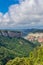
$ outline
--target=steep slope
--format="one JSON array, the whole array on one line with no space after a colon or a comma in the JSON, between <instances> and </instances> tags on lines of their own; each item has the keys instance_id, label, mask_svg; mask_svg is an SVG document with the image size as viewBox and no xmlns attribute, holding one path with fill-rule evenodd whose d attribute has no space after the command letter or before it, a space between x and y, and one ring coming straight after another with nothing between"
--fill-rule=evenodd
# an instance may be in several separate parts
<instances>
[{"instance_id":1,"label":"steep slope","mask_svg":"<svg viewBox=\"0 0 43 65\"><path fill-rule=\"evenodd\" d=\"M10 38L15 37L21 37L22 36L22 32L18 31L14 31L8 30L0 30L0 36L8 37L12 37Z\"/></svg>"},{"instance_id":2,"label":"steep slope","mask_svg":"<svg viewBox=\"0 0 43 65\"><path fill-rule=\"evenodd\" d=\"M43 65L43 47L39 47L39 48L34 49L34 51L30 53L30 57L25 58L23 57L24 58L19 58L19 57L9 61L6 65Z\"/></svg>"},{"instance_id":3,"label":"steep slope","mask_svg":"<svg viewBox=\"0 0 43 65\"><path fill-rule=\"evenodd\" d=\"M37 46L38 46L40 45L36 45L39 43L35 44L33 44L33 43L26 40L22 38L13 38L0 36L0 65L5 65L5 63L11 59L15 58L16 57L28 57L30 52Z\"/></svg>"}]
</instances>

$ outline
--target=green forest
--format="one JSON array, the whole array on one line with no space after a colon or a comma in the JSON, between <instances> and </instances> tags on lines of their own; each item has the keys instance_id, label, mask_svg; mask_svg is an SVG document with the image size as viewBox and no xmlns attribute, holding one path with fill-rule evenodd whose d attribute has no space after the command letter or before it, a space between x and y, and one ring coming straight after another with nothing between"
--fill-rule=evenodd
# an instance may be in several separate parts
<instances>
[{"instance_id":1,"label":"green forest","mask_svg":"<svg viewBox=\"0 0 43 65\"><path fill-rule=\"evenodd\" d=\"M43 61L42 63L43 59L43 47L40 46L40 42L39 44L36 40L34 43L26 40L23 38L13 38L0 36L0 65L43 65Z\"/></svg>"},{"instance_id":2,"label":"green forest","mask_svg":"<svg viewBox=\"0 0 43 65\"><path fill-rule=\"evenodd\" d=\"M35 51L31 52L29 57L24 57L20 58L18 57L12 60L8 61L9 62L5 65L43 65L43 46L41 47L39 47L33 50Z\"/></svg>"}]
</instances>

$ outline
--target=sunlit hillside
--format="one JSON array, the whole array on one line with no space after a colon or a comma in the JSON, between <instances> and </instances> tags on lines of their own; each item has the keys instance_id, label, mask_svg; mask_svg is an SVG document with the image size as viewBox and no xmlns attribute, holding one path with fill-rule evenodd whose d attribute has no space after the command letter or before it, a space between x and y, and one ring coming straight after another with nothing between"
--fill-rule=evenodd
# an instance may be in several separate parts
<instances>
[{"instance_id":1,"label":"sunlit hillside","mask_svg":"<svg viewBox=\"0 0 43 65\"><path fill-rule=\"evenodd\" d=\"M29 57L24 57L20 58L18 57L12 60L8 61L6 65L43 65L43 47L39 47L35 49L33 50L35 51L31 52Z\"/></svg>"},{"instance_id":2,"label":"sunlit hillside","mask_svg":"<svg viewBox=\"0 0 43 65\"><path fill-rule=\"evenodd\" d=\"M43 43L43 32L38 32L40 33L37 32L35 33L30 33L26 36L24 38L30 41L35 42L36 42L36 41L40 43L42 46ZM42 43L42 44L41 44L41 43Z\"/></svg>"}]
</instances>

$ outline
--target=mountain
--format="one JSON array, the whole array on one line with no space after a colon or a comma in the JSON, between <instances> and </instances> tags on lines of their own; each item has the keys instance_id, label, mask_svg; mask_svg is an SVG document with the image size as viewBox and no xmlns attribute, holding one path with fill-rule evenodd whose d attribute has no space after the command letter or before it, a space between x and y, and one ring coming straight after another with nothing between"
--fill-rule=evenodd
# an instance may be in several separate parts
<instances>
[{"instance_id":1,"label":"mountain","mask_svg":"<svg viewBox=\"0 0 43 65\"><path fill-rule=\"evenodd\" d=\"M41 33L42 32L43 34L43 29L19 29L17 30L22 32L22 36L25 36L29 34L30 33L37 33L35 32Z\"/></svg>"},{"instance_id":2,"label":"mountain","mask_svg":"<svg viewBox=\"0 0 43 65\"><path fill-rule=\"evenodd\" d=\"M0 36L0 65L5 65L7 61L8 61L16 57L28 57L30 52L33 51L34 48L38 46L40 46L40 44L39 43L35 44L22 38L17 38L13 37L13 38L2 36Z\"/></svg>"},{"instance_id":3,"label":"mountain","mask_svg":"<svg viewBox=\"0 0 43 65\"><path fill-rule=\"evenodd\" d=\"M28 33L32 30L28 29L22 29L24 30L19 30L15 31L11 30L13 31L9 30L0 30L0 65L5 65L7 61L8 61L17 57L28 57L30 52L34 50L33 49L37 47L38 46L39 46L41 45L37 42L34 43L27 40L23 38L24 32L27 34Z\"/></svg>"},{"instance_id":4,"label":"mountain","mask_svg":"<svg viewBox=\"0 0 43 65\"><path fill-rule=\"evenodd\" d=\"M22 32L18 31L14 31L8 30L0 30L0 36L8 37L12 37L10 38L14 37L18 37L18 38L22 36Z\"/></svg>"},{"instance_id":5,"label":"mountain","mask_svg":"<svg viewBox=\"0 0 43 65\"><path fill-rule=\"evenodd\" d=\"M7 30L0 30L0 36L4 36L7 37L5 36L10 37L22 37L26 36L30 33L37 33L35 32L41 33L42 32L43 34L43 29L15 29L9 30L5 29Z\"/></svg>"}]
</instances>

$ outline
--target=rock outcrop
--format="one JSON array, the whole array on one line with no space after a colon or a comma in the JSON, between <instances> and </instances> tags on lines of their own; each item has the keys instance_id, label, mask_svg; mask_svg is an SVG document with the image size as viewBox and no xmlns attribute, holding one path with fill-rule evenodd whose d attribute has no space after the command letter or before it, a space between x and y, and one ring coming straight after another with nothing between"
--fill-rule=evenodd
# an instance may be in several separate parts
<instances>
[{"instance_id":1,"label":"rock outcrop","mask_svg":"<svg viewBox=\"0 0 43 65\"><path fill-rule=\"evenodd\" d=\"M0 30L0 36L11 37L21 37L22 36L22 32L16 31L8 31Z\"/></svg>"}]
</instances>

